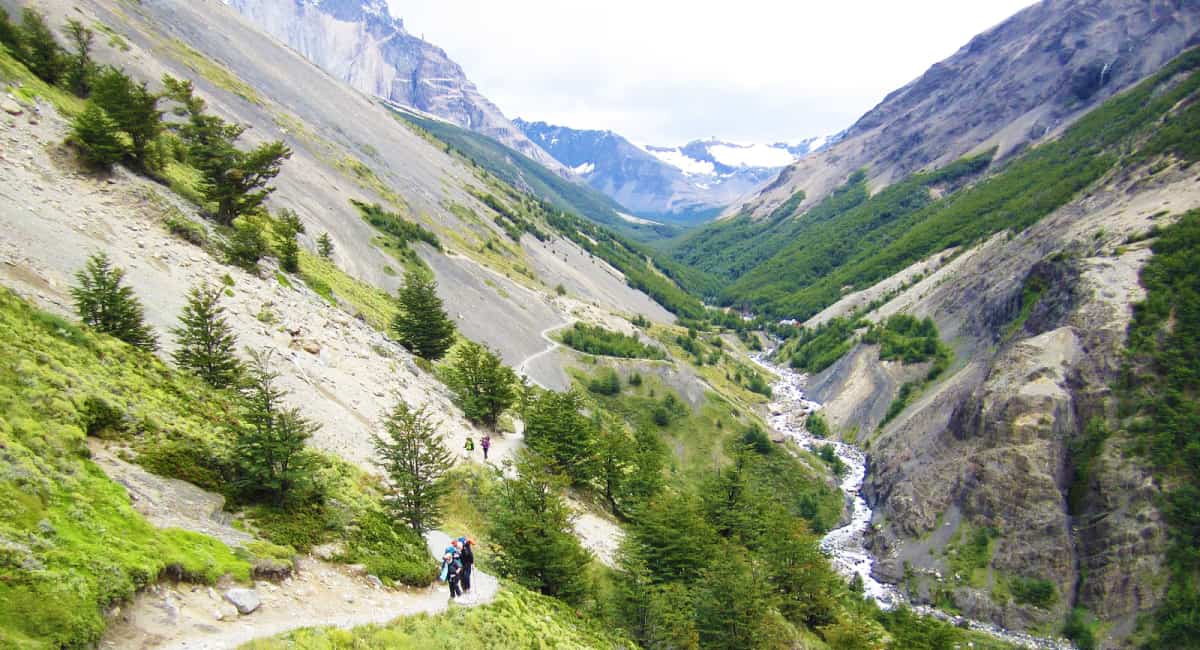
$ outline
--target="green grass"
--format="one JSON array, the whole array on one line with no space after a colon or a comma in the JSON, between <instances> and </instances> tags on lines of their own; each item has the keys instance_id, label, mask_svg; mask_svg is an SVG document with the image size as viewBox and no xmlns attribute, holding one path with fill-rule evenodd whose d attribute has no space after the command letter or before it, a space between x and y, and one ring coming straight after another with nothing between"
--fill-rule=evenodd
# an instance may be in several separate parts
<instances>
[{"instance_id":1,"label":"green grass","mask_svg":"<svg viewBox=\"0 0 1200 650\"><path fill-rule=\"evenodd\" d=\"M436 616L422 615L400 618L386 625L371 625L352 629L318 628L295 631L269 640L255 641L242 646L243 650L352 650L411 648L434 650L490 650L494 648L530 649L591 649L634 648L633 644L618 633L582 616L560 601L532 592L514 584L505 583L492 603L470 608L453 607L445 613Z\"/></svg>"},{"instance_id":2,"label":"green grass","mask_svg":"<svg viewBox=\"0 0 1200 650\"><path fill-rule=\"evenodd\" d=\"M210 582L227 573L242 581L249 577L250 565L216 540L185 531L155 529L133 510L125 491L87 459L86 431L101 411L119 414L107 427L134 430L163 426L201 428L220 406L208 402L190 381L171 381L169 371L156 359L111 338L93 335L64 320L35 310L7 290L0 289L0 482L0 646L20 648L83 647L98 640L104 628L102 609L156 580L166 567L174 565L191 580Z\"/></svg>"},{"instance_id":3,"label":"green grass","mask_svg":"<svg viewBox=\"0 0 1200 650\"><path fill-rule=\"evenodd\" d=\"M194 72L216 86L233 94L252 104L260 107L265 106L265 102L255 89L233 74L229 69L215 62L179 39L162 39L158 42L168 54L179 61Z\"/></svg>"},{"instance_id":4,"label":"green grass","mask_svg":"<svg viewBox=\"0 0 1200 650\"><path fill-rule=\"evenodd\" d=\"M566 345L585 353L606 356L626 358L664 359L666 355L661 348L643 343L637 337L582 323L576 323L573 327L562 331L557 337Z\"/></svg>"},{"instance_id":5,"label":"green grass","mask_svg":"<svg viewBox=\"0 0 1200 650\"><path fill-rule=\"evenodd\" d=\"M66 90L48 84L35 76L21 63L11 55L4 45L0 45L0 80L11 82L19 82L19 87L10 90L17 100L27 105L33 105L38 98L45 99L54 105L56 109L66 117L71 117L83 111L84 101Z\"/></svg>"},{"instance_id":6,"label":"green grass","mask_svg":"<svg viewBox=\"0 0 1200 650\"><path fill-rule=\"evenodd\" d=\"M385 292L354 278L337 267L332 261L325 259L302 248L299 254L300 275L307 285L329 300L344 302L347 306L363 316L367 323L381 331L387 331L396 309L394 300Z\"/></svg>"}]
</instances>

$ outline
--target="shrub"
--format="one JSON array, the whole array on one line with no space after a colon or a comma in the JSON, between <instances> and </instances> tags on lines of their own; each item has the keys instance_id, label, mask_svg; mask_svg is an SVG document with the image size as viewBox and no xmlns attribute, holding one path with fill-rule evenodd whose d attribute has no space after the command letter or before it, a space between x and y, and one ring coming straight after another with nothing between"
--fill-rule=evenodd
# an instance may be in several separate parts
<instances>
[{"instance_id":1,"label":"shrub","mask_svg":"<svg viewBox=\"0 0 1200 650\"><path fill-rule=\"evenodd\" d=\"M126 154L125 144L117 137L118 128L116 122L110 118L106 112L94 103L88 102L84 111L72 121L72 131L69 140L76 148L87 163L100 168L109 168Z\"/></svg>"},{"instance_id":2,"label":"shrub","mask_svg":"<svg viewBox=\"0 0 1200 650\"><path fill-rule=\"evenodd\" d=\"M252 271L257 269L257 263L268 253L268 245L262 227L256 219L240 217L233 222L233 230L225 247L225 252L229 262L236 265Z\"/></svg>"},{"instance_id":3,"label":"shrub","mask_svg":"<svg viewBox=\"0 0 1200 650\"><path fill-rule=\"evenodd\" d=\"M588 382L588 390L597 394L611 396L619 394L621 390L620 378L613 369L606 368L602 370Z\"/></svg>"},{"instance_id":4,"label":"shrub","mask_svg":"<svg viewBox=\"0 0 1200 650\"><path fill-rule=\"evenodd\" d=\"M1045 579L1036 578L1016 577L1011 584L1011 589L1015 599L1018 603L1029 604L1044 609L1053 605L1057 600L1056 589L1053 582Z\"/></svg>"},{"instance_id":5,"label":"shrub","mask_svg":"<svg viewBox=\"0 0 1200 650\"><path fill-rule=\"evenodd\" d=\"M423 538L407 526L395 524L383 511L371 510L363 515L346 537L347 548L341 560L365 565L367 572L389 582L396 582L411 586L422 587L430 585L437 576L437 566L427 549Z\"/></svg>"},{"instance_id":6,"label":"shrub","mask_svg":"<svg viewBox=\"0 0 1200 650\"><path fill-rule=\"evenodd\" d=\"M577 322L573 327L565 331L561 337L563 343L577 350L590 354L626 358L665 359L665 353L660 348L643 343L636 337L598 327Z\"/></svg>"}]
</instances>

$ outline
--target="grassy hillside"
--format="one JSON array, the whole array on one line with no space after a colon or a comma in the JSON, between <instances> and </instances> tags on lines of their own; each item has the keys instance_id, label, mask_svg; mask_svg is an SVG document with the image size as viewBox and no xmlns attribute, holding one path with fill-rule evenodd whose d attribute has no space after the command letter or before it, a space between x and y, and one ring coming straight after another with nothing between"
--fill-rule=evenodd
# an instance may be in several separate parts
<instances>
[{"instance_id":1,"label":"grassy hillside","mask_svg":"<svg viewBox=\"0 0 1200 650\"><path fill-rule=\"evenodd\" d=\"M721 291L720 303L743 306L768 315L805 319L837 300L847 290L863 289L930 255L954 246L974 243L1003 230L1021 231L1060 207L1113 169L1138 164L1159 153L1172 152L1189 160L1196 153L1190 125L1195 123L1197 106L1189 101L1200 87L1200 50L1184 53L1156 75L1084 116L1055 141L1043 144L1006 163L996 173L970 187L934 200L929 191L960 182L988 162L982 157L961 161L931 174L917 174L870 197L864 196L861 174L853 175L840 190L796 219L788 219L786 210L759 225L740 219L715 225L684 240L674 251L675 259L734 281ZM771 253L770 259L762 260L763 251Z\"/></svg>"},{"instance_id":2,"label":"grassy hillside","mask_svg":"<svg viewBox=\"0 0 1200 650\"><path fill-rule=\"evenodd\" d=\"M66 321L32 308L6 289L0 289L0 464L0 646L8 648L49 648L84 647L98 640L105 626L101 611L157 579L169 567L197 582L212 582L226 573L246 581L251 565L217 540L183 530L156 530L132 509L127 493L88 459L87 435L115 435L124 430L212 428L228 407L190 380L178 378L153 357L116 340L91 334Z\"/></svg>"}]
</instances>

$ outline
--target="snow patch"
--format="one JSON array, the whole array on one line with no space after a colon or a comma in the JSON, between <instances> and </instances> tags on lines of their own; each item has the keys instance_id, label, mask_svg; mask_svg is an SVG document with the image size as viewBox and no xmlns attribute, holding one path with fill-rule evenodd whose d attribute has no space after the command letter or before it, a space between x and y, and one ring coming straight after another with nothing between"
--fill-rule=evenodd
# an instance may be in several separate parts
<instances>
[{"instance_id":1,"label":"snow patch","mask_svg":"<svg viewBox=\"0 0 1200 650\"><path fill-rule=\"evenodd\" d=\"M713 163L706 161L699 161L689 157L675 148L668 149L664 148L647 146L641 148L665 163L679 169L688 175L712 175L716 172Z\"/></svg>"},{"instance_id":2,"label":"snow patch","mask_svg":"<svg viewBox=\"0 0 1200 650\"><path fill-rule=\"evenodd\" d=\"M715 144L708 148L710 155L721 164L731 167L764 167L769 168L782 167L792 163L796 159L786 150L766 145L758 144L745 146L741 145Z\"/></svg>"},{"instance_id":3,"label":"snow patch","mask_svg":"<svg viewBox=\"0 0 1200 650\"><path fill-rule=\"evenodd\" d=\"M643 225L661 225L661 223L646 219L637 217L629 214L617 211L617 214L620 218L628 222Z\"/></svg>"},{"instance_id":4,"label":"snow patch","mask_svg":"<svg viewBox=\"0 0 1200 650\"><path fill-rule=\"evenodd\" d=\"M571 169L575 174L583 176L592 173L595 169L595 165L591 162L586 162L571 168Z\"/></svg>"}]
</instances>

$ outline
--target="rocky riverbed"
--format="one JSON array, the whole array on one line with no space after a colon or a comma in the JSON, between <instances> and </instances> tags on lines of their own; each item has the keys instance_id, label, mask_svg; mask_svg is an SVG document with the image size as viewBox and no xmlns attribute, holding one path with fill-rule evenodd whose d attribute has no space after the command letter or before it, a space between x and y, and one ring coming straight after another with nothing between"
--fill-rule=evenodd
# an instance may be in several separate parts
<instances>
[{"instance_id":1,"label":"rocky riverbed","mask_svg":"<svg viewBox=\"0 0 1200 650\"><path fill-rule=\"evenodd\" d=\"M817 438L807 431L805 424L808 414L820 409L820 404L807 399L804 389L806 377L789 369L775 365L768 360L768 353L753 356L754 361L776 374L780 379L772 385L773 399L768 406L770 427L807 449L814 450L820 446L831 445L847 469L841 478L840 486L851 505L849 521L842 526L828 532L821 540L821 547L829 556L836 570L849 579L861 578L864 593L884 609L905 605L915 612L988 634L1017 646L1042 650L1071 650L1075 647L1068 640L1039 638L1023 632L1006 630L994 624L953 615L925 605L910 605L895 585L879 581L871 574L875 559L866 546L866 536L873 514L861 491L866 472L867 456L860 448L842 442Z\"/></svg>"}]
</instances>

